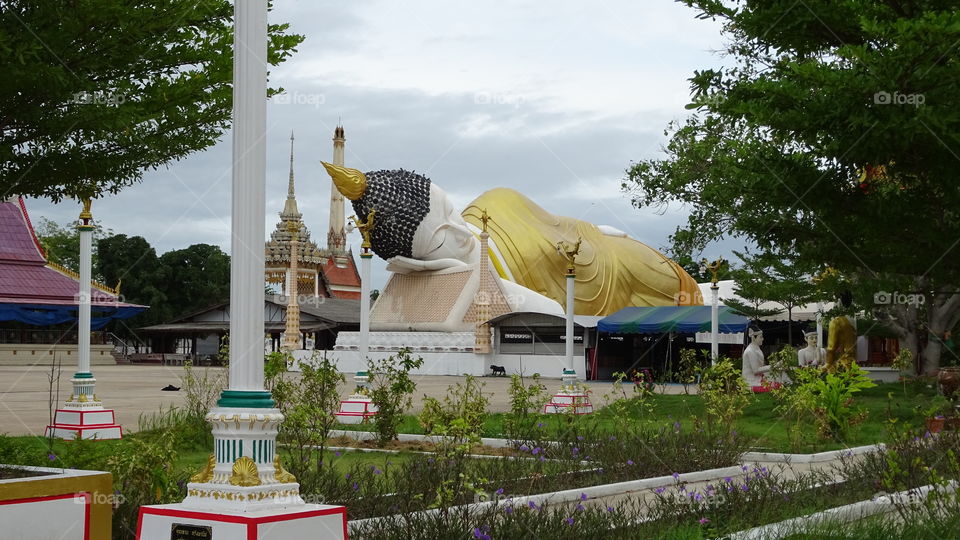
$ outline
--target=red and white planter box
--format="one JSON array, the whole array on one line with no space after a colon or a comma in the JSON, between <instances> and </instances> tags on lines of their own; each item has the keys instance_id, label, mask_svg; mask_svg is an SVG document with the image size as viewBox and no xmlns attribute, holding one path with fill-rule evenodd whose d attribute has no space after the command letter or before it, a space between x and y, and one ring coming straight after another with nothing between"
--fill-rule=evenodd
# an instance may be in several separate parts
<instances>
[{"instance_id":1,"label":"red and white planter box","mask_svg":"<svg viewBox=\"0 0 960 540\"><path fill-rule=\"evenodd\" d=\"M593 410L592 404L587 394L578 392L570 393L561 393L554 394L551 400L544 407L544 414L591 414Z\"/></svg>"},{"instance_id":2,"label":"red and white planter box","mask_svg":"<svg viewBox=\"0 0 960 540\"><path fill-rule=\"evenodd\" d=\"M346 400L341 401L340 408L336 415L338 422L342 424L359 424L376 415L377 409L369 398L355 396L351 396L351 398Z\"/></svg>"},{"instance_id":3,"label":"red and white planter box","mask_svg":"<svg viewBox=\"0 0 960 540\"><path fill-rule=\"evenodd\" d=\"M291 507L248 512L217 512L187 508L182 504L177 504L142 506L140 510L136 538L140 540L169 540L181 537L174 534L178 530L189 530L192 538L217 540L347 540L347 516L345 507L309 504Z\"/></svg>"},{"instance_id":4,"label":"red and white planter box","mask_svg":"<svg viewBox=\"0 0 960 540\"><path fill-rule=\"evenodd\" d=\"M74 439L78 436L83 439L96 439L101 440L122 438L122 427L115 422L114 410L100 408L87 410L77 409L57 409L53 425L47 426L45 436L52 436L65 439Z\"/></svg>"}]
</instances>

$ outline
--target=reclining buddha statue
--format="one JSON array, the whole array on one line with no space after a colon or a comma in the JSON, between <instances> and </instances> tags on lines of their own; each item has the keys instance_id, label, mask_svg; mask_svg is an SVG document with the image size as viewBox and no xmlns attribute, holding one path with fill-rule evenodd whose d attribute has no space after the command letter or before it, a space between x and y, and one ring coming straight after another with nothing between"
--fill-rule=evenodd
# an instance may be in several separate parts
<instances>
[{"instance_id":1,"label":"reclining buddha statue","mask_svg":"<svg viewBox=\"0 0 960 540\"><path fill-rule=\"evenodd\" d=\"M357 216L367 216L371 209L376 211L376 225L370 235L372 251L388 262L387 270L400 274L435 271L476 265L480 257L479 232L484 228L489 235L488 250L490 265L501 280L502 288L512 294L525 295L523 310L562 313L561 303L565 301L565 272L569 261L557 251L558 243L581 244L575 261L576 279L575 313L579 315L607 315L627 306L696 305L702 304L696 281L680 266L654 249L611 227L599 226L580 220L551 214L517 191L498 187L482 194L461 212L456 209L444 191L424 176L406 170L382 170L364 173L359 170L323 163L338 189L352 204ZM488 223L481 223L485 210L489 216Z\"/></svg>"}]
</instances>

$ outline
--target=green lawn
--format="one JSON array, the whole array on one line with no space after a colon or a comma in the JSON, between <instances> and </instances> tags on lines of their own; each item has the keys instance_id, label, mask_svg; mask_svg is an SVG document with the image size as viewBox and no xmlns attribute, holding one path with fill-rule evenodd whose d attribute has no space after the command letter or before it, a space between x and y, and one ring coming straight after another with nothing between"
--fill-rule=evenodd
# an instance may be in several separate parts
<instances>
[{"instance_id":1,"label":"green lawn","mask_svg":"<svg viewBox=\"0 0 960 540\"><path fill-rule=\"evenodd\" d=\"M888 441L889 419L896 419L895 425L922 429L925 420L915 409L917 405L926 405L937 392L933 384L922 380L908 382L905 389L901 383L879 384L856 395L854 406L864 408L869 414L864 422L852 428L848 439L843 443L817 439L812 426L807 429L811 436L799 446L792 444L789 432L795 421L776 410L777 400L770 394L757 394L735 425L737 433L755 440L754 446L760 450L803 453L824 451ZM694 428L694 418L704 419L705 415L702 399L694 395L657 395L650 397L654 407L654 422L668 424L679 422L686 428ZM504 437L503 421L505 414L490 414L485 423L483 437ZM592 420L600 428L615 429L615 419L601 407L603 400L594 394L593 403L598 410ZM415 416L406 415L400 428L401 433L423 434L423 429ZM543 415L542 421L546 436L564 420L560 416ZM343 426L343 429L373 431L372 425Z\"/></svg>"}]
</instances>

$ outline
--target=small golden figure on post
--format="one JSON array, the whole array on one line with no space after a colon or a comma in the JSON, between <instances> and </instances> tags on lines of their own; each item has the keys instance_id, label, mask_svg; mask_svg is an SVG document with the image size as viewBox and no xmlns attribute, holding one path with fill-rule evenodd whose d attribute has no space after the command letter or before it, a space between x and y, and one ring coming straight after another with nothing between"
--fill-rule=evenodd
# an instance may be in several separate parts
<instances>
[{"instance_id":1,"label":"small golden figure on post","mask_svg":"<svg viewBox=\"0 0 960 540\"><path fill-rule=\"evenodd\" d=\"M718 273L727 262L721 257L709 263L705 257L701 262L702 267L711 273L711 282L713 286L716 286L718 282Z\"/></svg>"},{"instance_id":2,"label":"small golden figure on post","mask_svg":"<svg viewBox=\"0 0 960 540\"><path fill-rule=\"evenodd\" d=\"M582 241L580 236L577 241L573 246L564 241L560 241L556 243L557 252L568 262L567 271L568 274L575 274L575 265L574 267L575 258L579 253Z\"/></svg>"},{"instance_id":3,"label":"small golden figure on post","mask_svg":"<svg viewBox=\"0 0 960 540\"><path fill-rule=\"evenodd\" d=\"M490 219L490 218L485 207L482 211L481 217L480 217L482 224L482 232L486 233Z\"/></svg>"},{"instance_id":4,"label":"small golden figure on post","mask_svg":"<svg viewBox=\"0 0 960 540\"><path fill-rule=\"evenodd\" d=\"M366 220L361 222L356 215L350 217L356 227L360 232L363 238L363 242L361 246L364 251L369 251L371 247L370 239L370 235L375 223L375 216L376 210L371 209Z\"/></svg>"}]
</instances>

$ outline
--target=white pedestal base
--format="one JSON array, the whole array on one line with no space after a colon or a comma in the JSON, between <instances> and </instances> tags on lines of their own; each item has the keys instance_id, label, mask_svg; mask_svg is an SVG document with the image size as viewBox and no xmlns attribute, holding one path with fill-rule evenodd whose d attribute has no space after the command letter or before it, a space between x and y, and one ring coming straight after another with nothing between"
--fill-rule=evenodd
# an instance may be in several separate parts
<instances>
[{"instance_id":1,"label":"white pedestal base","mask_svg":"<svg viewBox=\"0 0 960 540\"><path fill-rule=\"evenodd\" d=\"M46 427L45 436L53 435L55 437L72 440L76 438L101 440L122 438L122 427L115 423L114 409L94 408L84 409L76 408L56 410L54 424Z\"/></svg>"},{"instance_id":2,"label":"white pedestal base","mask_svg":"<svg viewBox=\"0 0 960 540\"><path fill-rule=\"evenodd\" d=\"M181 537L173 535L174 525L191 525L209 528L211 534L203 537L209 540L299 540L303 539L322 540L332 539L347 540L347 523L346 508L342 506L316 505L299 505L292 508L265 510L249 512L209 511L196 510L181 504L176 504L141 506L136 536L137 540L168 540ZM193 538L202 538L194 534Z\"/></svg>"},{"instance_id":3,"label":"white pedestal base","mask_svg":"<svg viewBox=\"0 0 960 540\"><path fill-rule=\"evenodd\" d=\"M561 391L553 396L550 402L544 406L544 414L589 414L593 412L593 408L588 395L586 393L578 391Z\"/></svg>"},{"instance_id":4,"label":"white pedestal base","mask_svg":"<svg viewBox=\"0 0 960 540\"><path fill-rule=\"evenodd\" d=\"M341 401L340 408L336 416L338 422L342 424L359 424L376 415L377 408L369 397L362 395L352 395L347 399Z\"/></svg>"}]
</instances>

